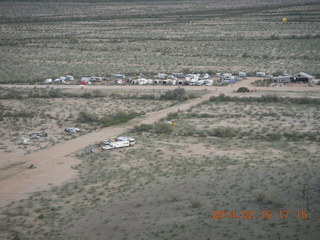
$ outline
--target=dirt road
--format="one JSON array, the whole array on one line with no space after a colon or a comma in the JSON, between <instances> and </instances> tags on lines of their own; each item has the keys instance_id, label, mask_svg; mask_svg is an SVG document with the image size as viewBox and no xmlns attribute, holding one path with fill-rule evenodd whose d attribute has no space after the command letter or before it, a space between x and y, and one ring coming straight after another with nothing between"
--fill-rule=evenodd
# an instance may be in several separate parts
<instances>
[{"instance_id":1,"label":"dirt road","mask_svg":"<svg viewBox=\"0 0 320 240\"><path fill-rule=\"evenodd\" d=\"M28 197L28 195L34 192L47 189L52 186L58 185L75 177L78 172L70 167L79 163L79 160L73 154L80 149L84 149L88 145L98 142L102 140L111 138L124 132L134 127L134 125L144 123L152 123L166 116L168 113L180 110L185 110L192 106L209 99L210 95L209 93L201 98L192 100L185 103L168 108L155 112L148 113L144 116L132 120L124 125L109 127L96 131L90 133L79 137L30 154L16 160L14 164L5 166L0 169L0 207L3 207L13 201ZM36 165L36 169L27 169L32 164Z\"/></svg>"},{"instance_id":2,"label":"dirt road","mask_svg":"<svg viewBox=\"0 0 320 240\"><path fill-rule=\"evenodd\" d=\"M303 85L294 85L296 86L283 85L280 87L255 87L251 85L251 83L262 78L254 77L250 77L245 80L241 81L237 84L220 87L212 86L183 86L186 90L201 91L205 89L209 91L216 91L220 93L229 93L242 86L251 89L255 89L259 91L273 91L277 92L286 91L291 91L306 92L319 90L320 88L319 86L313 87L307 87ZM66 89L79 89L96 90L100 89L113 90L162 90L162 89L166 90L170 89L170 90L174 89L178 87L178 85L85 85L87 86L79 85L21 85L1 84L0 87L5 87L10 88L14 87L23 88L43 88Z\"/></svg>"},{"instance_id":3,"label":"dirt road","mask_svg":"<svg viewBox=\"0 0 320 240\"><path fill-rule=\"evenodd\" d=\"M53 146L49 148L21 157L14 162L14 164L8 165L0 169L0 207L4 207L11 202L28 197L31 193L49 188L63 183L76 177L77 171L70 168L80 162L73 154L77 151L84 148L89 145L120 134L134 127L134 125L143 123L150 124L164 117L171 112L182 111L209 99L211 96L223 93L233 94L233 90L243 86L253 88L250 83L257 79L253 78L246 81L242 81L234 86L217 87L186 87L187 90L195 89L200 90L207 89L207 94L200 98L191 100L182 104L178 105L155 112L148 113L144 116L134 119L126 124L105 128ZM177 87L163 86L99 86L99 88L112 89L168 89ZM291 88L288 90L295 91L319 91L319 87L313 88L303 87ZM263 88L263 90L271 89L277 91L288 91L287 87L281 88ZM79 86L72 86L53 86L59 88L63 87L72 88L79 88ZM26 169L32 163L37 167L34 169ZM87 87L97 89L94 85ZM22 85L19 87L35 87ZM46 87L42 85L36 87ZM11 85L4 87L13 87Z\"/></svg>"}]
</instances>

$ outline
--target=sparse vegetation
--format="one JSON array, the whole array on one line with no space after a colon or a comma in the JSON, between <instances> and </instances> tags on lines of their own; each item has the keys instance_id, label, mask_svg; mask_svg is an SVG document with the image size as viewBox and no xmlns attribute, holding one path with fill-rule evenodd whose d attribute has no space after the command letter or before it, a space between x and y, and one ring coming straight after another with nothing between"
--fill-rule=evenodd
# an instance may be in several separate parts
<instances>
[{"instance_id":1,"label":"sparse vegetation","mask_svg":"<svg viewBox=\"0 0 320 240\"><path fill-rule=\"evenodd\" d=\"M273 215L272 219L265 220L261 219L251 220L250 226L257 230L251 233L257 239L267 239L274 234L275 227L284 234L284 239L291 239L295 236L313 236L318 233L317 226L318 220L314 218L299 222L305 231L298 230L296 221L286 220L285 228L277 213L280 209L287 209L294 212L301 208L315 209L318 204L316 200L319 165L316 160L320 153L317 149L318 143L308 137L318 125L317 116L319 105L315 104L301 105L298 100L285 102L281 100L274 101L246 100L235 103L231 101L208 101L185 112L178 112L168 115L168 119L177 120L177 126L162 123L138 125L129 135L135 135L138 144L131 148L118 151L99 152L92 155L84 154L78 155L83 161L74 168L79 170L79 178L60 187L54 187L51 191L40 192L23 201L12 204L4 209L0 226L3 232L8 232L13 238L17 232L22 237L27 236L36 239L62 239L66 237L73 239L85 235L100 239L100 236L112 239L122 229L134 228L129 231L124 230L128 239L136 238L155 239L171 238L184 239L205 238L212 235L222 238L239 239L237 234L227 236L224 232L214 231L221 229L243 233L250 220L219 219L212 221L211 211L236 210L240 217L242 211L253 211L257 214L268 209ZM307 120L315 124L304 126L300 124ZM33 222L30 226L24 223L26 219ZM270 234L266 238L262 236L261 232ZM46 234L45 228L50 230L50 234ZM285 117L287 124L282 124Z\"/></svg>"},{"instance_id":2,"label":"sparse vegetation","mask_svg":"<svg viewBox=\"0 0 320 240\"><path fill-rule=\"evenodd\" d=\"M183 108L152 124L138 124L138 120L133 130L122 134L136 138L136 144L132 147L102 151L98 146L92 154L81 150L75 153L79 161L70 168L78 175L59 186L50 183L46 191L39 191L0 209L0 239L48 239L138 239L170 240L217 239L282 239L319 239L319 191L320 151L319 92L275 92L233 93L229 94L216 96L187 110ZM31 83L47 77L63 75L69 73L79 77L92 75L111 76L116 73L130 73L138 77L146 73L154 75L160 72L206 72L210 73L246 71L249 75L257 70L275 72L285 68L292 72L305 71L311 74L319 68L319 1L302 2L297 0L271 1L232 1L158 1L86 1L21 1L0 2L0 42L2 83ZM19 88L0 88L0 135L1 161L9 161L10 152L21 156L79 136L65 134L63 129L70 126L81 127L80 135L109 126L126 122L138 115L167 108L197 96L186 87L167 91L154 89L138 90L93 90L88 87L83 89ZM35 139L32 145L16 145L21 136L40 131L48 132L48 139ZM1 181L13 169L21 170L27 162L16 161L0 167ZM213 211L237 211L237 217L212 219ZM68 166L69 155L54 162L39 161L39 165L60 166ZM297 219L297 211L308 211L308 219ZM242 219L242 213L254 212L254 219ZM290 212L288 219L279 219L280 210ZM272 212L272 219L262 218L262 212ZM254 83L260 86L268 86L269 79ZM288 16L288 23L281 22L283 16ZM220 94L218 90L209 94ZM63 177L64 172L54 178Z\"/></svg>"},{"instance_id":3,"label":"sparse vegetation","mask_svg":"<svg viewBox=\"0 0 320 240\"><path fill-rule=\"evenodd\" d=\"M117 73L132 74L166 72L206 72L213 73L227 71L233 72L244 71L249 73L257 70L274 72L280 69L287 69L291 72L305 71L312 74L318 70L319 54L319 23L318 18L319 4L316 0L302 3L294 0L288 0L277 2L269 0L253 4L251 0L238 2L236 6L232 1L202 3L198 1L190 1L182 5L179 1L162 2L144 1L132 6L130 1L95 1L87 3L77 0L67 2L31 1L13 1L9 3L1 2L0 23L3 27L0 38L0 50L3 59L0 70L2 74L0 83L32 83L55 76L71 73L77 77L94 75L109 76ZM283 16L288 16L289 23L282 23ZM156 13L150 12L150 9L156 9ZM125 6L130 5L130 10Z\"/></svg>"}]
</instances>

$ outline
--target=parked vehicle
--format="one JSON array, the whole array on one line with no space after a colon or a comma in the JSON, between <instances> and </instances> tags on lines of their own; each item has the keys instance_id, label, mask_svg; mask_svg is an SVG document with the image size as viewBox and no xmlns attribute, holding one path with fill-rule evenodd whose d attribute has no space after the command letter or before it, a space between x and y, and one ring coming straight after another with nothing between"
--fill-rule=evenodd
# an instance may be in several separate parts
<instances>
[{"instance_id":1,"label":"parked vehicle","mask_svg":"<svg viewBox=\"0 0 320 240\"><path fill-rule=\"evenodd\" d=\"M135 144L135 139L130 137L126 137L120 136L115 139L117 141L111 142L108 140L101 141L103 142L101 143L105 145L101 147L103 148L101 149L106 150L118 148L127 147L131 146Z\"/></svg>"},{"instance_id":2,"label":"parked vehicle","mask_svg":"<svg viewBox=\"0 0 320 240\"><path fill-rule=\"evenodd\" d=\"M104 150L108 150L114 148L109 145L106 145L101 148Z\"/></svg>"},{"instance_id":3,"label":"parked vehicle","mask_svg":"<svg viewBox=\"0 0 320 240\"><path fill-rule=\"evenodd\" d=\"M79 128L71 127L72 128L67 128L63 131L71 133L76 133L80 132L80 129Z\"/></svg>"},{"instance_id":4,"label":"parked vehicle","mask_svg":"<svg viewBox=\"0 0 320 240\"><path fill-rule=\"evenodd\" d=\"M33 139L39 139L40 137L38 133L30 133L29 136Z\"/></svg>"},{"instance_id":5,"label":"parked vehicle","mask_svg":"<svg viewBox=\"0 0 320 240\"><path fill-rule=\"evenodd\" d=\"M110 143L110 141L109 140L106 140L102 141L102 144L107 145L111 144Z\"/></svg>"},{"instance_id":6,"label":"parked vehicle","mask_svg":"<svg viewBox=\"0 0 320 240\"><path fill-rule=\"evenodd\" d=\"M39 139L41 137L46 137L49 135L45 132L41 132L39 133L30 133L29 136L33 139Z\"/></svg>"},{"instance_id":7,"label":"parked vehicle","mask_svg":"<svg viewBox=\"0 0 320 240\"><path fill-rule=\"evenodd\" d=\"M256 77L264 77L267 75L263 72L256 72Z\"/></svg>"},{"instance_id":8,"label":"parked vehicle","mask_svg":"<svg viewBox=\"0 0 320 240\"><path fill-rule=\"evenodd\" d=\"M114 140L119 141L129 141L131 143L135 141L135 139L130 137L126 137L120 136L118 137Z\"/></svg>"},{"instance_id":9,"label":"parked vehicle","mask_svg":"<svg viewBox=\"0 0 320 240\"><path fill-rule=\"evenodd\" d=\"M122 141L110 142L110 144L102 147L103 150L107 150L117 148L128 147L132 145L127 139L126 141Z\"/></svg>"},{"instance_id":10,"label":"parked vehicle","mask_svg":"<svg viewBox=\"0 0 320 240\"><path fill-rule=\"evenodd\" d=\"M28 138L21 138L21 142L20 143L24 145L29 145L32 141Z\"/></svg>"}]
</instances>

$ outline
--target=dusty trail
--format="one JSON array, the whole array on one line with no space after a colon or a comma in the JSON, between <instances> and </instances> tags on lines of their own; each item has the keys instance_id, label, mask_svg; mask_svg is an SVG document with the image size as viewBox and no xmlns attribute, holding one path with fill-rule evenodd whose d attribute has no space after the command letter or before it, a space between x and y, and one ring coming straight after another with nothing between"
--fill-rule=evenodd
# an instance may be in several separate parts
<instances>
[{"instance_id":1,"label":"dusty trail","mask_svg":"<svg viewBox=\"0 0 320 240\"><path fill-rule=\"evenodd\" d=\"M180 110L185 110L192 106L209 99L212 94L207 94L201 98L189 101L185 103L168 108L155 112L147 113L145 116L134 119L127 123L122 125L105 128L79 137L30 154L20 158L15 161L17 163L22 163L22 164L7 166L7 169L1 168L0 171L0 208L8 204L12 201L28 197L29 194L38 191L47 189L51 186L58 185L75 177L78 172L70 167L79 163L80 162L74 155L75 152L86 147L87 146L105 139L111 138L133 128L134 125L143 123L147 124L152 123L166 116L168 113ZM34 169L26 169L30 164L34 164L37 167Z\"/></svg>"},{"instance_id":2,"label":"dusty trail","mask_svg":"<svg viewBox=\"0 0 320 240\"><path fill-rule=\"evenodd\" d=\"M97 90L99 89L112 90L166 90L170 89L171 90L180 86L176 85L88 85L84 86L80 85L19 85L5 84L1 84L0 87L13 88L13 87L24 88L43 88L66 89L88 89ZM232 87L230 85L222 87L210 86L181 86L187 90L200 91L206 89L209 91L216 91L220 93L231 93L235 89L241 87L246 87L250 89L255 89L261 91L273 91L277 92L286 91L292 91L303 92L319 90L320 88L319 86L313 87L306 87L302 85L301 86L297 85L293 87L288 85L286 86L284 85L280 87L255 87L250 84L256 80L261 79L257 77L250 77L245 80L239 82Z\"/></svg>"},{"instance_id":3,"label":"dusty trail","mask_svg":"<svg viewBox=\"0 0 320 240\"><path fill-rule=\"evenodd\" d=\"M155 112L146 113L146 115L132 120L126 124L105 128L53 146L49 148L21 157L15 161L15 165L8 165L0 169L0 207L4 207L12 201L23 199L28 197L31 193L49 188L63 183L76 177L77 171L72 169L71 167L81 162L74 156L77 151L84 148L89 145L105 139L111 138L133 128L134 125L144 123L149 124L167 116L169 112L184 111L191 107L209 99L211 96L226 93L232 94L233 90L243 86L253 88L250 83L257 79L253 78L249 80L243 81L232 87L228 86L224 87L194 87L190 86L185 88L188 90L202 90L206 88L208 93L200 98L191 100L184 103ZM168 89L177 87L163 86L101 86L106 89ZM30 164L34 164L38 168L32 169L26 169ZM56 87L79 88L79 86L53 86ZM319 90L319 88L308 88L304 87L303 90ZM290 89L296 91L300 88ZM20 87L34 87L32 86L22 86ZM284 91L285 87L279 90ZM7 86L12 88L12 85ZM269 89L276 90L274 88Z\"/></svg>"}]
</instances>

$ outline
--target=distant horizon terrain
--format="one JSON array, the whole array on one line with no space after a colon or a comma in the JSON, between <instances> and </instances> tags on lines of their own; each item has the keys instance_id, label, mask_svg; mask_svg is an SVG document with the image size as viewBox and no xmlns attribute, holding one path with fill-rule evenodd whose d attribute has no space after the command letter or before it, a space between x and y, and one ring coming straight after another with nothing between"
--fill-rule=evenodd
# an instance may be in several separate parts
<instances>
[{"instance_id":1,"label":"distant horizon terrain","mask_svg":"<svg viewBox=\"0 0 320 240\"><path fill-rule=\"evenodd\" d=\"M237 72L242 71L250 73L261 71L276 74L286 70L291 74L302 71L315 75L319 75L320 18L318 13L320 9L319 1L304 2L293 0L276 1L272 0L262 1L224 1L220 0L212 1L193 0L187 1L136 1L132 0L114 1L43 1L0 1L0 55L2 60L0 66L1 75L0 83L35 83L44 79L69 74L79 77L92 75L105 76L121 73L128 74L168 72ZM281 22L284 17L288 17L288 23Z\"/></svg>"}]
</instances>

